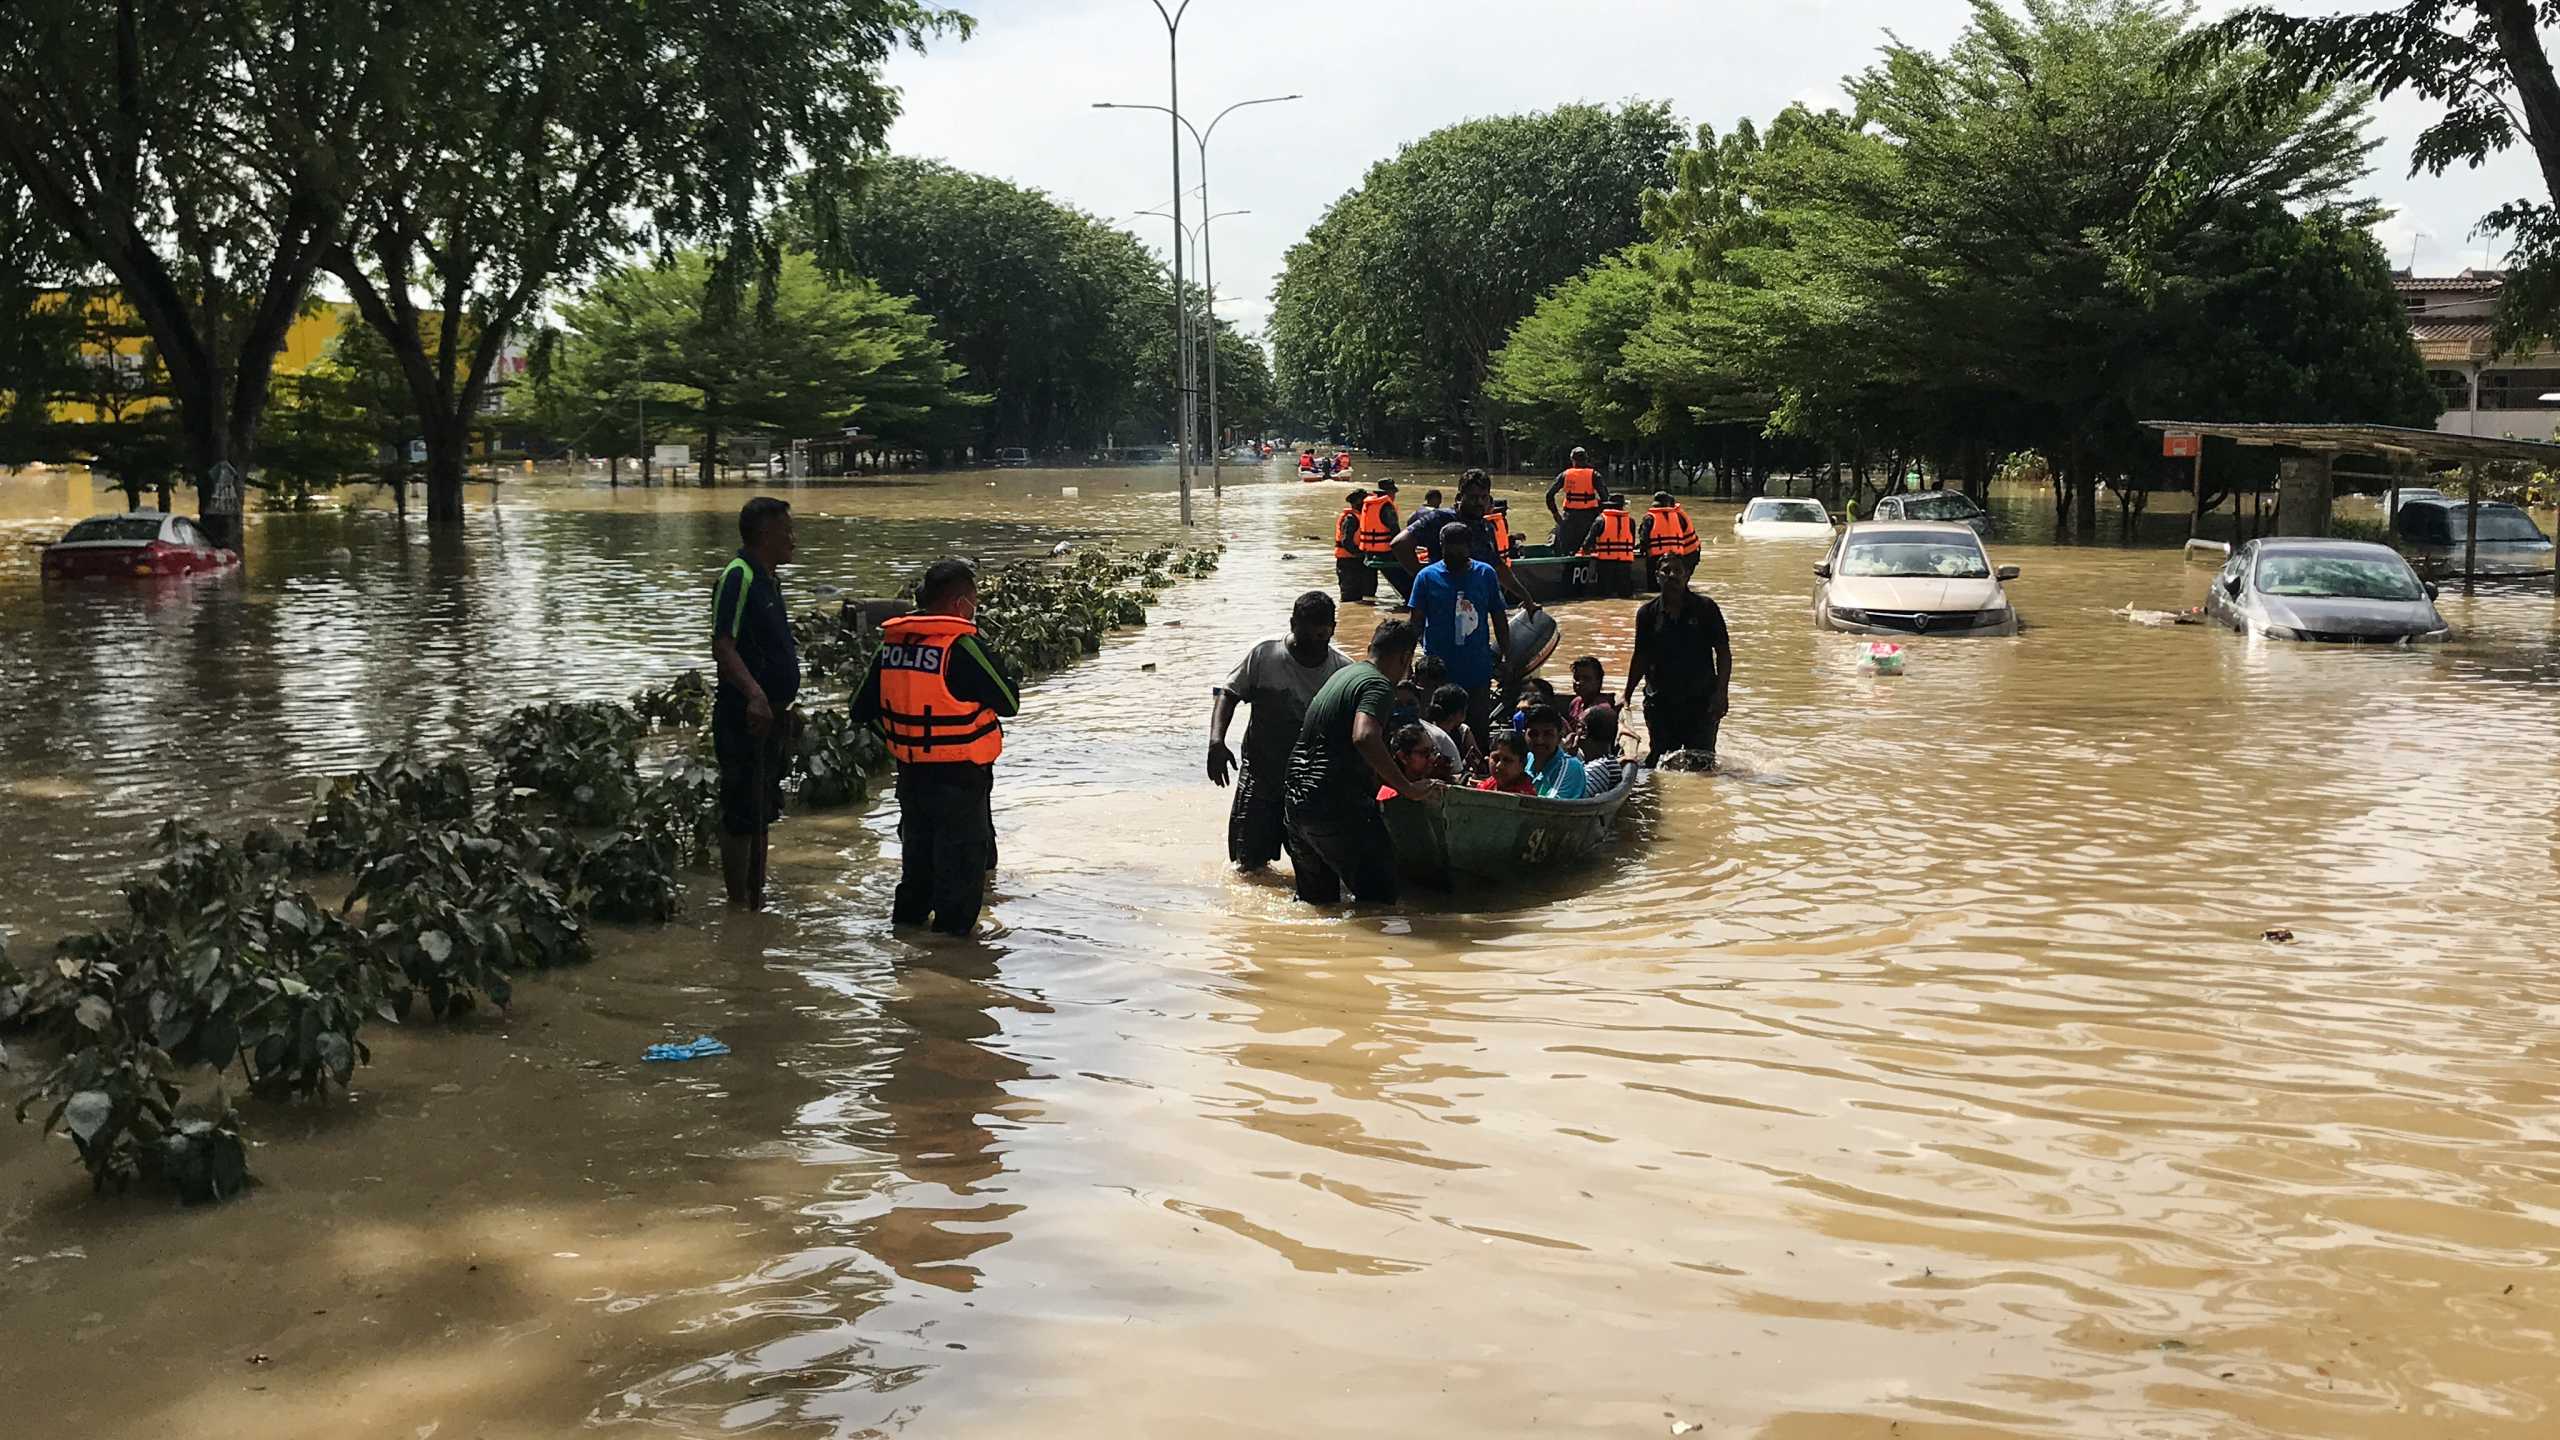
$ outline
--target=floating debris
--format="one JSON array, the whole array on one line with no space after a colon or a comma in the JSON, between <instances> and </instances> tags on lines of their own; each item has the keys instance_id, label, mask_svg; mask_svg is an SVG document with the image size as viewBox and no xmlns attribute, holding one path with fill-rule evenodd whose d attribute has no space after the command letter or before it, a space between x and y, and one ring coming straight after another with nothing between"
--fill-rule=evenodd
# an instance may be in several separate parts
<instances>
[{"instance_id":1,"label":"floating debris","mask_svg":"<svg viewBox=\"0 0 2560 1440\"><path fill-rule=\"evenodd\" d=\"M2279 927L2271 927L2262 931L2262 938L2267 941L2279 944L2293 943L2296 938L2294 932L2287 928Z\"/></svg>"}]
</instances>

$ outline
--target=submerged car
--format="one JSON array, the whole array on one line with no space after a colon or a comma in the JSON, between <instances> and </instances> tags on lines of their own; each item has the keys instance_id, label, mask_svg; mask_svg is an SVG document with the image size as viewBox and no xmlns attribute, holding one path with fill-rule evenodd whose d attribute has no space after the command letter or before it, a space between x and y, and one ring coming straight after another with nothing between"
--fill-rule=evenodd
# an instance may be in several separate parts
<instances>
[{"instance_id":1,"label":"submerged car","mask_svg":"<svg viewBox=\"0 0 2560 1440\"><path fill-rule=\"evenodd\" d=\"M2288 640L2339 643L2385 643L2444 640L2450 631L2433 604L2436 589L2422 580L2396 551L2379 544L2306 537L2253 540L2240 548L2216 576L2205 600L2208 619L2244 633Z\"/></svg>"},{"instance_id":2,"label":"submerged car","mask_svg":"<svg viewBox=\"0 0 2560 1440\"><path fill-rule=\"evenodd\" d=\"M1962 492L1941 490L1888 494L1878 499L1870 516L1872 520L1947 522L1964 524L1984 539L1992 534L1992 519L1989 512Z\"/></svg>"},{"instance_id":3,"label":"submerged car","mask_svg":"<svg viewBox=\"0 0 2560 1440\"><path fill-rule=\"evenodd\" d=\"M178 576L227 569L240 563L238 553L213 545L190 519L155 511L136 511L91 517L77 523L42 552L42 574L51 579Z\"/></svg>"},{"instance_id":4,"label":"submerged car","mask_svg":"<svg viewBox=\"0 0 2560 1440\"><path fill-rule=\"evenodd\" d=\"M2003 587L2020 573L2016 565L1993 566L1979 536L1964 523L1867 521L1848 525L1822 563L1816 565L1815 621L1819 627L1856 634L1990 636L2014 636L2020 623Z\"/></svg>"},{"instance_id":5,"label":"submerged car","mask_svg":"<svg viewBox=\"0 0 2560 1440\"><path fill-rule=\"evenodd\" d=\"M1829 539L1835 531L1829 513L1820 502L1809 499L1761 497L1749 501L1736 517L1732 530L1739 539Z\"/></svg>"},{"instance_id":6,"label":"submerged car","mask_svg":"<svg viewBox=\"0 0 2560 1440\"><path fill-rule=\"evenodd\" d=\"M2431 572L2457 571L2463 563L2471 520L2469 502L2440 499L2414 499L2403 503L2396 513L2396 526L2405 551L2416 565ZM2478 507L2476 546L2478 568L2489 571L2528 571L2552 569L2555 546L2520 506L2502 502L2481 502Z\"/></svg>"}]
</instances>

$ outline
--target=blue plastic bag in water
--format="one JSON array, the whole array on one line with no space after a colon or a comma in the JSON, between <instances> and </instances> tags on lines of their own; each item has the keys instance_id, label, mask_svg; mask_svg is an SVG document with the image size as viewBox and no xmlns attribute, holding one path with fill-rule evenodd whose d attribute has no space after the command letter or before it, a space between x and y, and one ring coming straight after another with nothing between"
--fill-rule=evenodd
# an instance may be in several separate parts
<instances>
[{"instance_id":1,"label":"blue plastic bag in water","mask_svg":"<svg viewBox=\"0 0 2560 1440\"><path fill-rule=\"evenodd\" d=\"M712 1036L703 1035L690 1042L653 1044L644 1050L643 1060L653 1062L676 1062L729 1054L730 1048Z\"/></svg>"}]
</instances>

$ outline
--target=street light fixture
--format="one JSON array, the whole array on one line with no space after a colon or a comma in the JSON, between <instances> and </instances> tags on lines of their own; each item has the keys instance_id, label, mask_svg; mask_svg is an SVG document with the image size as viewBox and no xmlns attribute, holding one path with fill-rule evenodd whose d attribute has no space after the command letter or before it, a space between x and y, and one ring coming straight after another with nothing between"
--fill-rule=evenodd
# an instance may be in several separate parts
<instances>
[{"instance_id":1,"label":"street light fixture","mask_svg":"<svg viewBox=\"0 0 2560 1440\"><path fill-rule=\"evenodd\" d=\"M1205 221L1200 242L1210 337L1207 372L1209 399L1213 495L1222 497L1223 440L1216 377L1216 308L1212 249L1207 242ZM1243 108L1294 101L1305 97L1294 94L1257 98L1231 104L1214 116L1205 130L1194 127L1178 113L1178 98L1172 108L1096 101L1094 109L1162 110L1169 115L1176 126L1192 133L1199 155L1203 212L1209 209L1207 150L1209 140L1225 117ZM1186 316L1187 309L1181 302L1180 261L1176 260L1176 295L1178 316ZM1175 224L1180 227L1180 182L1177 141ZM1154 0L1161 12L1163 0ZM1178 13L1168 23L1178 23Z\"/></svg>"},{"instance_id":2,"label":"street light fixture","mask_svg":"<svg viewBox=\"0 0 2560 1440\"><path fill-rule=\"evenodd\" d=\"M1205 311L1210 323L1206 347L1189 343L1191 337L1185 337L1177 381L1184 393L1183 420L1185 435L1192 433L1192 423L1197 414L1199 388L1194 381L1200 367L1193 352L1203 347L1208 351L1208 427L1212 452L1213 494L1222 498L1223 438L1215 379L1217 325L1215 314L1216 297L1212 280L1207 289ZM1249 208L1206 214L1196 227L1177 222L1177 246L1186 238L1202 258L1209 254L1209 233L1213 220L1254 213ZM1135 217L1173 218L1163 206L1132 213Z\"/></svg>"}]
</instances>

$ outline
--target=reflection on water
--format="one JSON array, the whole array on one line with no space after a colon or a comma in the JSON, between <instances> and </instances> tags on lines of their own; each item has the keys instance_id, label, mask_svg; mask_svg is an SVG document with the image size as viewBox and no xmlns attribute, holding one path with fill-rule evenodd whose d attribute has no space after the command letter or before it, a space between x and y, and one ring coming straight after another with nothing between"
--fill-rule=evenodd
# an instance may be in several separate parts
<instances>
[{"instance_id":1,"label":"reflection on water","mask_svg":"<svg viewBox=\"0 0 2560 1440\"><path fill-rule=\"evenodd\" d=\"M1317 913L1222 866L1223 800L1198 774L1206 687L1331 569L1322 539L1340 490L1275 480L1202 505L1230 561L1102 656L1036 688L1007 746L993 943L920 947L886 933L888 814L799 819L777 834L785 912L622 937L590 971L529 987L506 1045L567 1047L574 1084L525 1094L473 1071L483 1037L402 1037L342 1123L262 1132L268 1188L234 1208L179 1217L65 1203L78 1172L58 1154L3 1148L5 1261L81 1244L88 1257L0 1270L37 1406L109 1433L399 1433L723 1432L992 1434L1025 1421L1068 1434L1551 1432L1876 1435L2415 1436L2551 1433L2560 1223L2560 979L2554 979L2560 678L2547 595L2446 597L2459 640L2435 650L2315 650L2129 623L2115 610L2191 605L2209 574L2168 551L1994 543L2031 630L2014 641L1917 641L1900 679L1857 674L1854 642L1807 629L1811 550L1733 543L1710 506L1702 583L1728 610L1739 661L1728 776L1661 775L1613 865L1494 900L1426 899L1399 913ZM513 703L626 691L692 662L736 493L521 490L444 546L371 513L263 520L246 577L217 592L39 594L23 554L0 559L0 808L27 879L0 919L39 930L93 906L159 815L273 813L320 775L397 745L443 750ZM881 590L948 548L992 558L1165 529L1163 472L1019 473L802 493L801 589ZM397 1276L367 1328L312 1339L314 1373L244 1393L231 1343L174 1320L232 1283L250 1344L338 1282L279 1238L351 1224L431 1241L448 1221L395 1189L518 1133L550 1137L444 1201L524 1259L504 1305ZM697 1023L749 1044L691 1075L635 1075L639 1040ZM1625 670L1630 604L1567 607L1563 648ZM436 1383L484 1361L478 1325L520 1337L505 1386ZM475 1113L453 1137L421 1095L449 1070ZM59 510L8 491L8 532L41 533Z\"/></svg>"}]
</instances>

